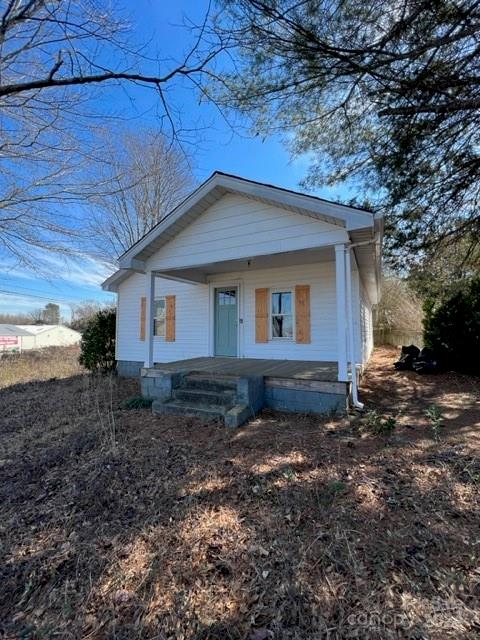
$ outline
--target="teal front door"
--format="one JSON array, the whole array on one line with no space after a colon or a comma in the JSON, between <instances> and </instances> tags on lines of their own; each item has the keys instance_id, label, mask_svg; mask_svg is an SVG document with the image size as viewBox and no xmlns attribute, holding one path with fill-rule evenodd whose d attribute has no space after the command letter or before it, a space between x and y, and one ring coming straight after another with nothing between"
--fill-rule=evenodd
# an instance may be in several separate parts
<instances>
[{"instance_id":1,"label":"teal front door","mask_svg":"<svg viewBox=\"0 0 480 640\"><path fill-rule=\"evenodd\" d=\"M215 355L220 356L230 356L235 357L239 354L237 353L238 317L238 289L234 287L215 288Z\"/></svg>"}]
</instances>

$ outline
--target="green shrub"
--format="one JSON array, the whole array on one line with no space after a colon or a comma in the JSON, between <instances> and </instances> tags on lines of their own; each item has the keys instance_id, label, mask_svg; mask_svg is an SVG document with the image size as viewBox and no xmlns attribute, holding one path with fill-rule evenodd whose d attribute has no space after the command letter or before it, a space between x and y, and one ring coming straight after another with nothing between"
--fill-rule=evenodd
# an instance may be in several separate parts
<instances>
[{"instance_id":1,"label":"green shrub","mask_svg":"<svg viewBox=\"0 0 480 640\"><path fill-rule=\"evenodd\" d=\"M98 312L90 319L82 336L81 345L81 351L79 359L80 363L91 371L106 373L114 371L116 367L115 352L116 314L115 309L106 309Z\"/></svg>"},{"instance_id":2,"label":"green shrub","mask_svg":"<svg viewBox=\"0 0 480 640\"><path fill-rule=\"evenodd\" d=\"M452 369L469 373L480 373L480 278L475 278L464 283L455 290L437 301L427 300L424 306L425 315L424 324L424 339L425 345L433 349L441 364Z\"/></svg>"}]
</instances>

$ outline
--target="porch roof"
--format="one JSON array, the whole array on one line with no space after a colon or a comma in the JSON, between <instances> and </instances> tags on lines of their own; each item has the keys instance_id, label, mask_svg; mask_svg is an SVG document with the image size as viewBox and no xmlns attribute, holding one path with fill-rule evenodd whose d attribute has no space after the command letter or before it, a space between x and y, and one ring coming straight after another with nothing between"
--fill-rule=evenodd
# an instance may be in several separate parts
<instances>
[{"instance_id":1,"label":"porch roof","mask_svg":"<svg viewBox=\"0 0 480 640\"><path fill-rule=\"evenodd\" d=\"M334 244L328 246L269 254L237 259L218 261L212 260L206 263L182 268L158 270L154 273L159 277L189 283L207 283L211 276L236 272L279 267L286 267L303 264L311 264L334 261L335 257ZM381 249L379 244L367 244L354 247L355 258L362 280L369 294L372 303L376 304L379 294L380 272L381 265L380 254ZM119 285L132 274L132 269L119 269L102 284L103 290L116 291ZM351 234L352 241L361 243L370 239L372 234L357 232Z\"/></svg>"},{"instance_id":2,"label":"porch roof","mask_svg":"<svg viewBox=\"0 0 480 640\"><path fill-rule=\"evenodd\" d=\"M195 283L207 283L210 276L235 272L280 267L285 267L303 264L312 264L331 261L335 261L334 245L310 249L304 249L293 251L286 251L273 254L259 255L243 258L210 262L186 268L160 270L156 272L159 277Z\"/></svg>"}]
</instances>

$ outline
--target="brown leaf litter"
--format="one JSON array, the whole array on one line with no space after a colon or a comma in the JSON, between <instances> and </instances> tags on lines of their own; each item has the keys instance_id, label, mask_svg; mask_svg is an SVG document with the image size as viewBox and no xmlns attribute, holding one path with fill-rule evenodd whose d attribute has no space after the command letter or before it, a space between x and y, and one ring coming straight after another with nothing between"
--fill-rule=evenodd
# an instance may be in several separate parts
<instances>
[{"instance_id":1,"label":"brown leaf litter","mask_svg":"<svg viewBox=\"0 0 480 640\"><path fill-rule=\"evenodd\" d=\"M0 467L1 516L0 631L5 638L158 639L164 640L363 638L474 638L480 635L479 506L480 380L454 374L424 377L391 369L395 351L378 349L362 383L362 398L384 418L394 416L398 424L392 436L374 436L362 427L368 418L303 416L265 411L247 426L233 432L215 424L203 425L193 419L152 416L147 409L122 410L122 401L139 393L134 381L90 377L77 368L72 357L69 377L64 364L56 380L28 381L28 375L0 391L2 453ZM441 435L436 440L424 411L434 403L442 413Z\"/></svg>"}]
</instances>

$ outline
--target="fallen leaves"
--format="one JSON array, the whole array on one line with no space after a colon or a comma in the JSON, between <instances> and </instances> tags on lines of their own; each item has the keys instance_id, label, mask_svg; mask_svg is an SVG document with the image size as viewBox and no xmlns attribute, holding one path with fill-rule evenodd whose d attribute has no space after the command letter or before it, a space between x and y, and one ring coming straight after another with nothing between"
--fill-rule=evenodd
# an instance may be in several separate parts
<instances>
[{"instance_id":1,"label":"fallen leaves","mask_svg":"<svg viewBox=\"0 0 480 640\"><path fill-rule=\"evenodd\" d=\"M252 424L236 432L179 418L155 418L145 409L122 411L122 400L138 393L134 382L116 380L112 388L83 375L1 391L0 431L5 453L0 465L2 561L0 572L0 631L6 638L73 637L92 639L237 640L296 640L311 637L339 638L472 637L479 630L475 612L480 594L480 575L478 571L479 459L475 447L478 418L471 420L475 389L462 378L416 379L413 401L408 375L393 383L385 353L379 352L364 381L371 405L402 405L402 416L392 438L360 437L355 420L262 413ZM457 402L437 444L424 421L424 409L446 391L452 396L461 392L466 414ZM102 428L111 409L116 421L116 455L111 454Z\"/></svg>"}]
</instances>

